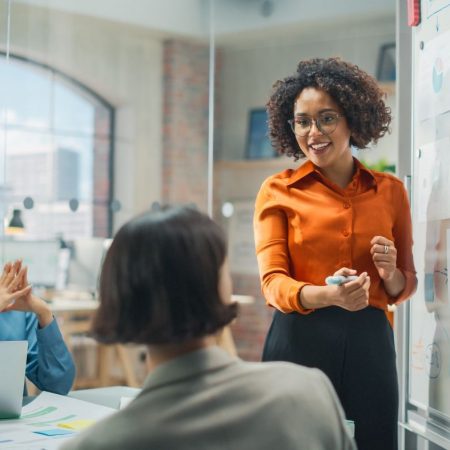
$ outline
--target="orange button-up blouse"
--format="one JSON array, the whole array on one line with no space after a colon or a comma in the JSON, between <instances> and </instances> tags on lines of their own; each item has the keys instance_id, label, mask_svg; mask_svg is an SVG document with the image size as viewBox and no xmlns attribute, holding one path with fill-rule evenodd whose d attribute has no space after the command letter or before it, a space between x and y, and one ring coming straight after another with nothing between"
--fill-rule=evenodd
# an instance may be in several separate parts
<instances>
[{"instance_id":1,"label":"orange button-up blouse","mask_svg":"<svg viewBox=\"0 0 450 450\"><path fill-rule=\"evenodd\" d=\"M321 175L312 163L308 161L295 170L289 169L270 177L262 184L256 200L254 222L255 243L263 294L268 304L286 313L297 311L304 314L312 311L303 309L299 301L299 292L307 284L324 285L326 277L343 267L356 269L358 274L365 271L370 275L371 283L369 294L369 304L386 311L388 305L407 299L414 293L417 284L412 252L412 229L410 209L407 194L401 181L392 175L367 169L358 160L354 159L357 171L349 184L344 190ZM386 237L394 242L397 250L397 266L406 278L405 289L394 299L388 295L373 263L370 251L372 238L377 235Z\"/></svg>"}]
</instances>

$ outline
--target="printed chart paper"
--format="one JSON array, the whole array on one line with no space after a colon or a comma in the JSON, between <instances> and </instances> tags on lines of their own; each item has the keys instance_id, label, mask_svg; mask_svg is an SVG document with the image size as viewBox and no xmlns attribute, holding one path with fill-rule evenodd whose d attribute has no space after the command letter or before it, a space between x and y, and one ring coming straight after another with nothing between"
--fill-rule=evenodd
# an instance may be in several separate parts
<instances>
[{"instance_id":1,"label":"printed chart paper","mask_svg":"<svg viewBox=\"0 0 450 450\"><path fill-rule=\"evenodd\" d=\"M94 422L113 414L117 410L68 397L46 392L42 392L39 396L27 405L23 407L20 419L0 420L0 450L26 449L31 450L51 450L59 448L64 441L76 435L78 431L73 431L59 425L61 424L87 422Z\"/></svg>"},{"instance_id":2,"label":"printed chart paper","mask_svg":"<svg viewBox=\"0 0 450 450\"><path fill-rule=\"evenodd\" d=\"M424 47L419 54L419 69L417 74L416 89L416 108L415 113L419 121L434 118L440 114L450 111L450 31L446 31L435 38L424 43Z\"/></svg>"}]
</instances>

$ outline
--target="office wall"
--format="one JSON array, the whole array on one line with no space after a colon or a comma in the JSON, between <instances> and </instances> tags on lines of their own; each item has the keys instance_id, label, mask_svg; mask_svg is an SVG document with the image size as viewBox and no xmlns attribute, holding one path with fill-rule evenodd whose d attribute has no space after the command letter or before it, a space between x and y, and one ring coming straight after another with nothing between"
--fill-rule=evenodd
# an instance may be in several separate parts
<instances>
[{"instance_id":1,"label":"office wall","mask_svg":"<svg viewBox=\"0 0 450 450\"><path fill-rule=\"evenodd\" d=\"M161 138L163 78L162 73L162 37L145 29L74 14L70 14L42 8L13 3L11 14L11 28L10 51L56 68L84 84L102 96L116 108L115 150L115 197L122 203L122 209L115 215L115 228L131 216L147 207L161 196ZM6 47L6 33L2 33L0 39L2 50ZM0 17L6 18L5 1L0 6Z\"/></svg>"}]
</instances>

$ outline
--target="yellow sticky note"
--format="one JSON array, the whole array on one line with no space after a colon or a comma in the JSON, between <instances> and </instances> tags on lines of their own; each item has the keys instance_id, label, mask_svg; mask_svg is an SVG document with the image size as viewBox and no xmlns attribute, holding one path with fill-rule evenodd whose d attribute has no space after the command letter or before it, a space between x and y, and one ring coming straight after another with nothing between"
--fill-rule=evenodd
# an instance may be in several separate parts
<instances>
[{"instance_id":1,"label":"yellow sticky note","mask_svg":"<svg viewBox=\"0 0 450 450\"><path fill-rule=\"evenodd\" d=\"M88 419L79 419L72 421L58 424L58 427L64 428L72 430L80 430L88 427L94 424L95 422L94 420Z\"/></svg>"}]
</instances>

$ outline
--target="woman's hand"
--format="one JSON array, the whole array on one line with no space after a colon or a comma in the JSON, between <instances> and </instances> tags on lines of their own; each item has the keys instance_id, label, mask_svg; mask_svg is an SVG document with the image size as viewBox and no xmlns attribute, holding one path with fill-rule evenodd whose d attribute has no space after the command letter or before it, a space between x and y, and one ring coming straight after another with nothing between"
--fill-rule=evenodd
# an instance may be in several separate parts
<instances>
[{"instance_id":1,"label":"woman's hand","mask_svg":"<svg viewBox=\"0 0 450 450\"><path fill-rule=\"evenodd\" d=\"M357 311L366 308L369 304L369 298L370 278L366 272L362 272L356 280L347 282L338 286L327 286L330 290L330 304L333 305L338 306L349 311ZM347 268L344 267L335 272L332 276L345 276L356 275L356 270Z\"/></svg>"},{"instance_id":2,"label":"woman's hand","mask_svg":"<svg viewBox=\"0 0 450 450\"><path fill-rule=\"evenodd\" d=\"M13 263L8 262L4 266L3 271L0 277L0 312L7 311L13 309L17 299L30 294L33 287L27 285L27 282L24 286L22 283L24 273L26 269L22 267L22 262L18 260Z\"/></svg>"},{"instance_id":3,"label":"woman's hand","mask_svg":"<svg viewBox=\"0 0 450 450\"><path fill-rule=\"evenodd\" d=\"M32 312L36 314L41 328L45 327L53 321L53 315L47 303L38 297L32 295L32 286L28 284L27 273L27 268L22 266L21 261L16 261L13 266L16 269L12 271L14 274L14 281L10 283L10 290L14 292L11 294L15 301L9 303L2 311L14 311ZM8 276L11 277L11 272Z\"/></svg>"},{"instance_id":4,"label":"woman's hand","mask_svg":"<svg viewBox=\"0 0 450 450\"><path fill-rule=\"evenodd\" d=\"M371 241L372 246L370 251L372 255L372 259L381 279L382 279L385 290L391 297L396 297L404 290L406 283L405 275L397 268L397 250L393 242L382 236L375 236Z\"/></svg>"},{"instance_id":5,"label":"woman's hand","mask_svg":"<svg viewBox=\"0 0 450 450\"><path fill-rule=\"evenodd\" d=\"M349 311L357 311L363 309L368 306L369 298L370 278L365 271L358 276L357 280L347 282L341 285L330 285L324 286L306 285L300 290L299 299L300 306L305 309L317 309L332 306L338 306ZM357 274L355 270L344 267L335 272L333 276L348 276Z\"/></svg>"},{"instance_id":6,"label":"woman's hand","mask_svg":"<svg viewBox=\"0 0 450 450\"><path fill-rule=\"evenodd\" d=\"M397 266L397 249L392 241L382 236L375 236L371 241L372 248L371 246L370 252L375 266L381 279L385 281L390 281L393 279Z\"/></svg>"}]
</instances>

